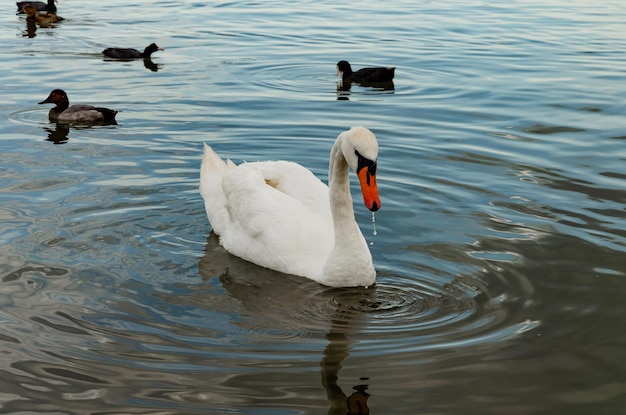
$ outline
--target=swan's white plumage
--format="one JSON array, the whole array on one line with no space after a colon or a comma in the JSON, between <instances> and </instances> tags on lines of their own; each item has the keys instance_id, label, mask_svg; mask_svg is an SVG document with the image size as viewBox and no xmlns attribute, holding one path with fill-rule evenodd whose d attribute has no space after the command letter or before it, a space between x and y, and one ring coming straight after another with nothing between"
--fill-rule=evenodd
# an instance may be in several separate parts
<instances>
[{"instance_id":1,"label":"swan's white plumage","mask_svg":"<svg viewBox=\"0 0 626 415\"><path fill-rule=\"evenodd\" d=\"M375 283L375 273L369 248L355 221L350 194L347 169L348 165L356 170L355 146L360 145L359 153L368 155L375 162L377 155L377 143L373 134L363 127L356 127L339 135L331 153L330 175L331 187L336 189L332 204L329 195L329 188L304 167L290 161L272 161L245 163L236 165L229 160L225 162L205 143L199 189L204 199L206 212L214 232L220 237L220 244L230 253L262 266L282 272L307 277L329 286L367 286ZM331 204L335 205L335 215L331 210Z\"/></svg>"}]
</instances>

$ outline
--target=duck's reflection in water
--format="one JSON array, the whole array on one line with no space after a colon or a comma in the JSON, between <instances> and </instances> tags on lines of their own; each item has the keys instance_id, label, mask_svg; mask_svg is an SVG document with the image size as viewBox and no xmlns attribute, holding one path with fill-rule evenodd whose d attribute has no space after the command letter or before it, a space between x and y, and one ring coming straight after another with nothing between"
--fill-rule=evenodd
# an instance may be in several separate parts
<instances>
[{"instance_id":1,"label":"duck's reflection in water","mask_svg":"<svg viewBox=\"0 0 626 415\"><path fill-rule=\"evenodd\" d=\"M36 36L37 26L35 21L32 21L27 19L26 22L26 26L24 31L22 31L22 37L34 38Z\"/></svg>"},{"instance_id":2,"label":"duck's reflection in water","mask_svg":"<svg viewBox=\"0 0 626 415\"><path fill-rule=\"evenodd\" d=\"M105 57L104 56L103 61L108 62L121 62L130 63L134 62L138 60L142 60L145 68L153 72L157 72L159 70L163 67L163 64L158 64L154 62L151 58L135 59L113 59Z\"/></svg>"},{"instance_id":3,"label":"duck's reflection in water","mask_svg":"<svg viewBox=\"0 0 626 415\"><path fill-rule=\"evenodd\" d=\"M336 89L337 95L337 100L349 100L349 98L351 87L351 83L349 82L344 83L342 82L338 82L337 85Z\"/></svg>"},{"instance_id":4,"label":"duck's reflection in water","mask_svg":"<svg viewBox=\"0 0 626 415\"><path fill-rule=\"evenodd\" d=\"M362 87L371 88L371 91L375 92L388 93L393 93L395 90L395 86L392 80L388 82L376 83L353 83ZM336 86L337 100L348 100L351 93L352 86L353 82L349 82L339 81Z\"/></svg>"},{"instance_id":5,"label":"duck's reflection in water","mask_svg":"<svg viewBox=\"0 0 626 415\"><path fill-rule=\"evenodd\" d=\"M157 72L158 70L162 68L163 65L154 63L150 58L144 58L143 61L145 68L146 68L153 72Z\"/></svg>"},{"instance_id":6,"label":"duck's reflection in water","mask_svg":"<svg viewBox=\"0 0 626 415\"><path fill-rule=\"evenodd\" d=\"M76 124L58 123L52 122L48 125L43 127L43 129L47 135L46 141L50 141L54 144L66 144L69 140L69 134L71 129L76 130L82 130L94 128L104 128L102 127L117 125L114 119L113 122L108 124L97 123L80 125Z\"/></svg>"},{"instance_id":7,"label":"duck's reflection in water","mask_svg":"<svg viewBox=\"0 0 626 415\"><path fill-rule=\"evenodd\" d=\"M47 138L46 140L51 142L54 144L64 144L68 142L69 138L70 124L55 123L43 128L47 133Z\"/></svg>"},{"instance_id":8,"label":"duck's reflection in water","mask_svg":"<svg viewBox=\"0 0 626 415\"><path fill-rule=\"evenodd\" d=\"M223 288L233 297L240 301L243 306L254 315L266 321L271 321L291 327L299 326L301 330L314 332L321 330L326 332L325 337L327 344L323 351L320 362L322 386L325 390L329 404L328 415L369 415L367 401L370 396L366 391L369 386L363 382L369 378L360 378L361 382L353 387L354 391L349 397L338 384L339 376L343 361L349 356L354 341L351 337L363 323L362 314L342 311L342 305L331 307L339 290L351 290L326 287L305 278L287 275L263 268L229 254L219 245L217 236L212 231L208 238L205 253L199 264L200 273L206 281L218 275ZM303 327L308 323L301 320L306 317L311 319L311 327ZM319 313L323 315L310 317L310 313Z\"/></svg>"}]
</instances>

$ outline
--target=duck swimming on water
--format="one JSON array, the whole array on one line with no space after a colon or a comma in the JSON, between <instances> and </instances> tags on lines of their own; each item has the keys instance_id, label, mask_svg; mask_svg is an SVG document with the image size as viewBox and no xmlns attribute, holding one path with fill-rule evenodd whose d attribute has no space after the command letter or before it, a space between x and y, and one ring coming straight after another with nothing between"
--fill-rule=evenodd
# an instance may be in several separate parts
<instances>
[{"instance_id":1,"label":"duck swimming on water","mask_svg":"<svg viewBox=\"0 0 626 415\"><path fill-rule=\"evenodd\" d=\"M17 8L17 14L24 14L23 8L27 5L32 5L37 12L43 12L52 13L56 14L57 10L55 3L58 0L48 0L47 3L40 1L24 1L16 2Z\"/></svg>"},{"instance_id":2,"label":"duck swimming on water","mask_svg":"<svg viewBox=\"0 0 626 415\"><path fill-rule=\"evenodd\" d=\"M344 60L337 62L337 75L342 77L343 82L352 82L364 84L371 84L392 82L395 72L395 67L375 67L363 68L356 71L353 71L349 62Z\"/></svg>"},{"instance_id":3,"label":"duck swimming on water","mask_svg":"<svg viewBox=\"0 0 626 415\"><path fill-rule=\"evenodd\" d=\"M109 58L116 59L139 59L143 58L145 59L150 58L152 53L158 50L162 51L164 49L160 47L155 43L152 43L146 47L143 52L130 48L107 48L102 51L103 55Z\"/></svg>"},{"instance_id":4,"label":"duck swimming on water","mask_svg":"<svg viewBox=\"0 0 626 415\"><path fill-rule=\"evenodd\" d=\"M35 22L41 26L45 26L62 21L65 19L55 13L42 14L38 13L34 6L26 3L22 10L26 16L26 20L30 22Z\"/></svg>"},{"instance_id":5,"label":"duck swimming on water","mask_svg":"<svg viewBox=\"0 0 626 415\"><path fill-rule=\"evenodd\" d=\"M58 89L54 89L47 98L38 104L52 103L56 105L49 112L49 121L60 123L98 125L117 124L115 117L118 111L102 107L97 107L89 105L69 105L69 100L65 91Z\"/></svg>"}]
</instances>

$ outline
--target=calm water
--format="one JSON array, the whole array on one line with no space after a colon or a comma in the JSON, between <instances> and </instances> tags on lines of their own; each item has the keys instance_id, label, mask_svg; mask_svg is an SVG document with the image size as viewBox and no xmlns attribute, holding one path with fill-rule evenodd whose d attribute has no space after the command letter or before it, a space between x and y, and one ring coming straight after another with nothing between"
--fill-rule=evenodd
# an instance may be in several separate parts
<instances>
[{"instance_id":1,"label":"calm water","mask_svg":"<svg viewBox=\"0 0 626 415\"><path fill-rule=\"evenodd\" d=\"M626 285L626 71L626 5L621 1L393 2L281 1L247 2L94 2L90 5L64 0L58 6L63 23L33 32L7 1L0 19L0 95L0 413L10 414L346 414L346 397L352 406L365 401L372 414L620 414L626 403L626 335L624 324ZM212 236L197 187L203 141L233 160L288 159L303 163L325 180L329 147L338 133L354 125L369 126L380 140L379 183L383 207L376 215L376 237L369 212L358 202L356 215L370 244L378 274L377 286L369 289L334 289L262 269L225 254ZM92 103L120 110L117 126L67 130L47 122L48 106L36 105L54 88L64 88L73 103ZM395 89L385 91L353 85L349 91L338 90L334 63L346 58L355 66L396 65ZM166 49L148 62L104 62L99 52L110 45L142 48L154 41Z\"/></svg>"}]
</instances>

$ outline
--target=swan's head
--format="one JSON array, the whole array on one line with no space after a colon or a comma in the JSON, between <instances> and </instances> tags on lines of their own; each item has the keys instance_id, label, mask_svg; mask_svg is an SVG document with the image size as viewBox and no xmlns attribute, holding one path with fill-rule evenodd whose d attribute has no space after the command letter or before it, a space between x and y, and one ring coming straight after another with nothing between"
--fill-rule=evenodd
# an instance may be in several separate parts
<instances>
[{"instance_id":1,"label":"swan's head","mask_svg":"<svg viewBox=\"0 0 626 415\"><path fill-rule=\"evenodd\" d=\"M378 144L375 136L369 129L362 127L354 127L343 133L342 152L350 168L356 172L360 183L365 205L370 211L374 212L380 209L381 205L376 181L376 177L378 150Z\"/></svg>"}]
</instances>

